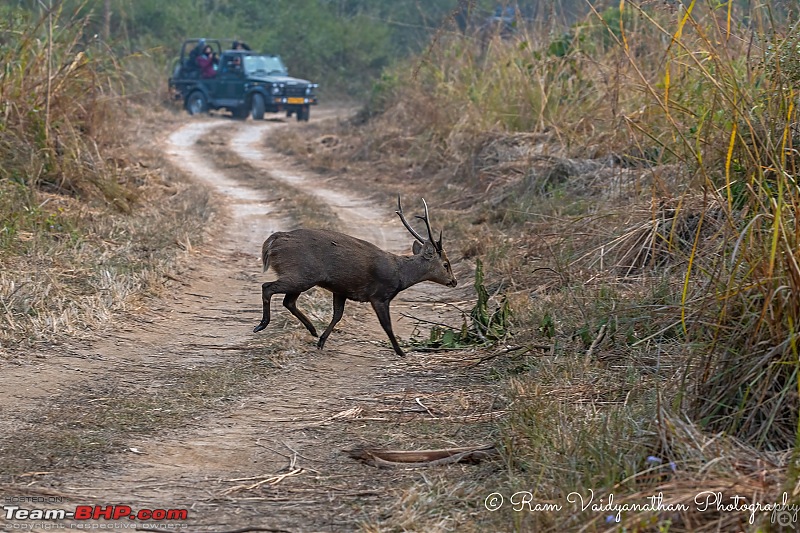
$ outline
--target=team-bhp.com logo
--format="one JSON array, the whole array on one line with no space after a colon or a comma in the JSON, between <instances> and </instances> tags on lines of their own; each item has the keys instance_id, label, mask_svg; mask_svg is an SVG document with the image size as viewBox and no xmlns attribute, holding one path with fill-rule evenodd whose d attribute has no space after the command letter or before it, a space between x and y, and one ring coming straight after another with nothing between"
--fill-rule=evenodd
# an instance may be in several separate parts
<instances>
[{"instance_id":1,"label":"team-bhp.com logo","mask_svg":"<svg viewBox=\"0 0 800 533\"><path fill-rule=\"evenodd\" d=\"M188 519L188 509L147 509L133 510L130 506L122 505L96 506L81 505L76 507L74 511L68 511L64 509L28 509L15 505L3 505L5 520L61 520L65 519L84 520L119 520L124 519L144 521L180 521Z\"/></svg>"}]
</instances>

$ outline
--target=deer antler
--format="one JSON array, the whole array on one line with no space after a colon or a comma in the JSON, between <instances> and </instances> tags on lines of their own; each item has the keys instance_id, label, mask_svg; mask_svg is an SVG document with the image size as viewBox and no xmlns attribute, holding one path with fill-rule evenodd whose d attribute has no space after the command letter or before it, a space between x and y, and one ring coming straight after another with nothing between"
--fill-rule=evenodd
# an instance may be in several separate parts
<instances>
[{"instance_id":1,"label":"deer antler","mask_svg":"<svg viewBox=\"0 0 800 533\"><path fill-rule=\"evenodd\" d=\"M424 221L426 225L428 236L427 241L424 239L413 229L405 218L402 212L402 208L400 202L400 197L398 194L398 210L396 211L404 225L408 230L420 243L424 244L427 242L431 242L439 253L443 250L442 245L442 235L441 231L438 241L434 241L433 234L429 220L429 212L427 204L423 197L422 201L424 206L424 216L416 215L416 218Z\"/></svg>"},{"instance_id":2,"label":"deer antler","mask_svg":"<svg viewBox=\"0 0 800 533\"><path fill-rule=\"evenodd\" d=\"M423 197L422 201L424 205L424 210L425 212L424 216L415 215L417 216L415 217L425 222L428 234L428 240L435 244L433 240L433 233L429 222L429 218L428 207L426 202Z\"/></svg>"},{"instance_id":3,"label":"deer antler","mask_svg":"<svg viewBox=\"0 0 800 533\"><path fill-rule=\"evenodd\" d=\"M395 213L400 217L401 221L406 228L420 243L424 244L427 242L414 230L406 219L402 211L401 203L400 199L400 195L398 195L398 209ZM429 236L430 234L430 226L428 225ZM427 218L427 204L425 207Z\"/></svg>"}]
</instances>

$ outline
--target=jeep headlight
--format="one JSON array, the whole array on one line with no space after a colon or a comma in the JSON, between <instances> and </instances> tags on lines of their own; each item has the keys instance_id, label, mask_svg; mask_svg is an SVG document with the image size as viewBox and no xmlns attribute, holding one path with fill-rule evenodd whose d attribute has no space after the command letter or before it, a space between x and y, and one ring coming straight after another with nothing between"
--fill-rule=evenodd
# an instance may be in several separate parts
<instances>
[{"instance_id":1,"label":"jeep headlight","mask_svg":"<svg viewBox=\"0 0 800 533\"><path fill-rule=\"evenodd\" d=\"M305 95L308 96L312 95L314 93L314 89L319 86L316 84L312 84L308 85L305 91Z\"/></svg>"},{"instance_id":2,"label":"jeep headlight","mask_svg":"<svg viewBox=\"0 0 800 533\"><path fill-rule=\"evenodd\" d=\"M281 86L276 84L277 85L273 85L271 91L273 95L280 95L282 91L282 87Z\"/></svg>"}]
</instances>

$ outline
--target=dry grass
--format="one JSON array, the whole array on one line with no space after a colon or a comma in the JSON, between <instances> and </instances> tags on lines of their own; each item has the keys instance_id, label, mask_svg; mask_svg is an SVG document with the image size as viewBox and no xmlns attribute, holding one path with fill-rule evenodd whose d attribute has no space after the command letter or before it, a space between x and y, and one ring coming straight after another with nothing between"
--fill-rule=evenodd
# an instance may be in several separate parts
<instances>
[{"instance_id":1,"label":"dry grass","mask_svg":"<svg viewBox=\"0 0 800 533\"><path fill-rule=\"evenodd\" d=\"M55 340L64 336L77 337L87 334L108 321L114 312L136 310L142 306L144 298L162 294L177 254L191 250L192 244L200 242L202 223L210 214L207 192L180 182L168 184L154 173L147 179L154 190L143 197L143 206L135 210L135 214L123 216L99 209L88 209L77 201L61 209L62 216L68 213L76 218L74 235L61 241L49 242L47 238L37 242L35 234L31 234L24 255L2 258L3 271L0 277L0 300L7 312L0 342L6 348L28 346L41 342Z\"/></svg>"},{"instance_id":2,"label":"dry grass","mask_svg":"<svg viewBox=\"0 0 800 533\"><path fill-rule=\"evenodd\" d=\"M152 138L164 124L163 119L152 120L144 127L136 123L148 110L131 106L121 89L124 72L111 53L93 42L87 45L83 20L68 20L58 11L28 21L26 11L0 22L0 59L7 68L0 77L0 99L4 102L0 132L0 222L0 307L3 311L0 332L0 355L21 357L31 345L84 336L108 322L113 312L138 309L147 297L162 293L176 258L201 239L201 226L211 213L206 191L185 184L154 151L154 146L135 145L130 131L148 126Z\"/></svg>"}]
</instances>

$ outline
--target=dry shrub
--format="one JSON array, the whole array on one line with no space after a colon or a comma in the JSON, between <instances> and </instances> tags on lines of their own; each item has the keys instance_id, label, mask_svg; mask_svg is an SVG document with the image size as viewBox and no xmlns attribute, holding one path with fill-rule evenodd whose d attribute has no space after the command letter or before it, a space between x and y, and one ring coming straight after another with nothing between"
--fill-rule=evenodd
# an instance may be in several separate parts
<instances>
[{"instance_id":1,"label":"dry shrub","mask_svg":"<svg viewBox=\"0 0 800 533\"><path fill-rule=\"evenodd\" d=\"M61 21L58 12L51 17L44 13L39 20L27 20L19 28L3 20L0 25L6 45L0 48L0 61L6 68L0 79L0 93L4 103L3 112L4 126L0 134L0 148L4 162L0 179L12 181L28 187L103 199L120 209L128 210L132 192L125 187L107 164L104 152L119 139L119 112L118 69L112 54L97 44L86 42L82 32L85 21Z\"/></svg>"}]
</instances>

